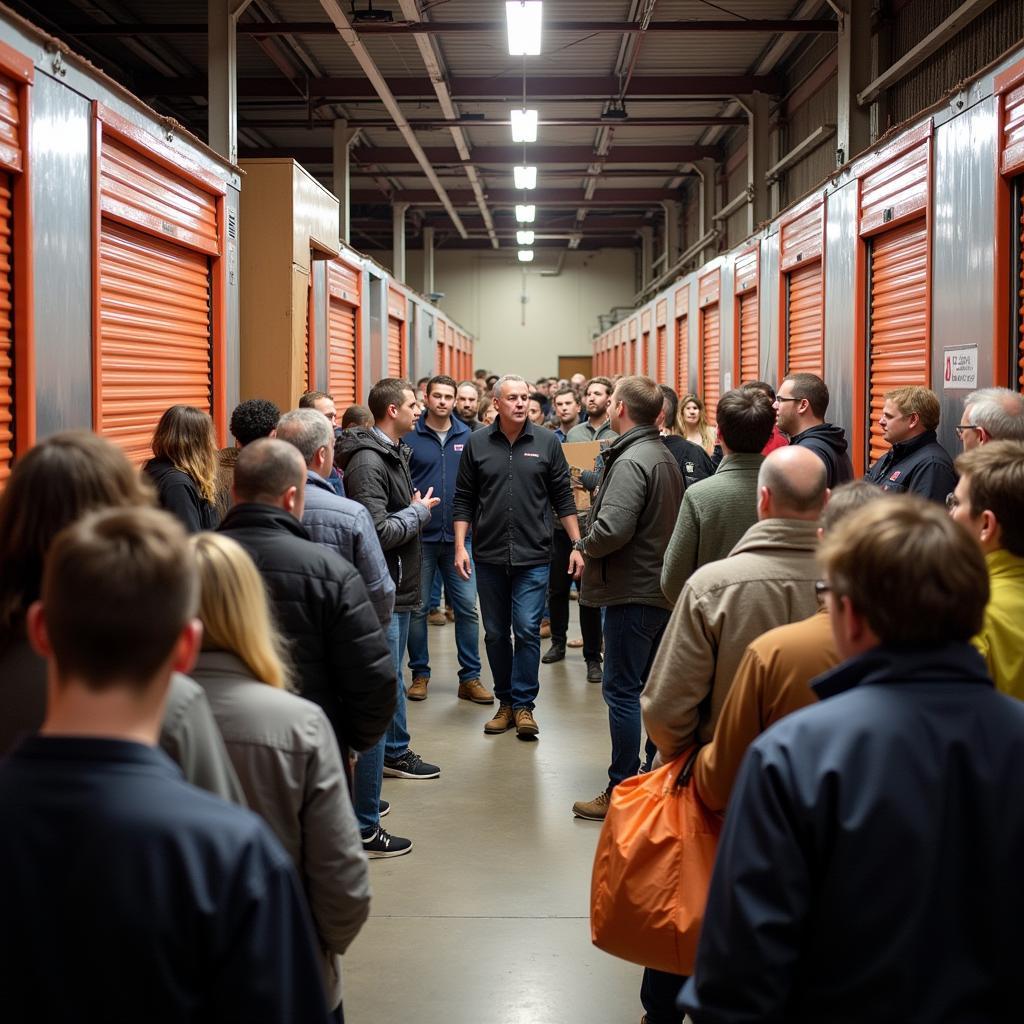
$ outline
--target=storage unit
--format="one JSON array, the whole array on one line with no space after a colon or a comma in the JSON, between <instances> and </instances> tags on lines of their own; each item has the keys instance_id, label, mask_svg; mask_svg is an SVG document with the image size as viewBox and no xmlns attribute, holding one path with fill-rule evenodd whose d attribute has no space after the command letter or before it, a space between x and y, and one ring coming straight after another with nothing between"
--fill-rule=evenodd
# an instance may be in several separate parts
<instances>
[{"instance_id":1,"label":"storage unit","mask_svg":"<svg viewBox=\"0 0 1024 1024\"><path fill-rule=\"evenodd\" d=\"M1024 60L997 76L994 87L997 96L999 171L996 193L996 229L997 251L995 301L995 329L996 381L1024 393Z\"/></svg>"},{"instance_id":2,"label":"storage unit","mask_svg":"<svg viewBox=\"0 0 1024 1024\"><path fill-rule=\"evenodd\" d=\"M361 267L348 252L344 252L327 263L327 377L325 390L332 395L338 409L342 410L361 401L364 393L362 374L363 361L361 340L360 319L362 279Z\"/></svg>"},{"instance_id":3,"label":"storage unit","mask_svg":"<svg viewBox=\"0 0 1024 1024\"><path fill-rule=\"evenodd\" d=\"M716 421L717 402L721 394L721 345L720 308L721 270L717 268L699 278L698 301L700 320L700 368L698 376L700 381L701 396L705 405L705 413L708 423L713 425Z\"/></svg>"},{"instance_id":4,"label":"storage unit","mask_svg":"<svg viewBox=\"0 0 1024 1024\"><path fill-rule=\"evenodd\" d=\"M634 317L629 320L628 327L628 352L623 373L627 375L632 375L638 373L637 347L638 343L639 321L639 317Z\"/></svg>"},{"instance_id":5,"label":"storage unit","mask_svg":"<svg viewBox=\"0 0 1024 1024\"><path fill-rule=\"evenodd\" d=\"M650 348L651 326L651 310L649 306L641 315L641 329L642 333L641 348L641 366L637 372L645 376L650 376Z\"/></svg>"},{"instance_id":6,"label":"storage unit","mask_svg":"<svg viewBox=\"0 0 1024 1024\"><path fill-rule=\"evenodd\" d=\"M692 391L689 369L689 334L688 317L690 297L690 286L687 284L676 288L674 301L675 325L675 357L676 365L675 388L680 398Z\"/></svg>"},{"instance_id":7,"label":"storage unit","mask_svg":"<svg viewBox=\"0 0 1024 1024\"><path fill-rule=\"evenodd\" d=\"M655 318L656 340L655 369L656 379L659 384L671 384L668 372L667 333L668 305L668 299L664 298L656 303Z\"/></svg>"},{"instance_id":8,"label":"storage unit","mask_svg":"<svg viewBox=\"0 0 1024 1024\"><path fill-rule=\"evenodd\" d=\"M241 392L244 399L258 397L273 400L282 410L294 408L299 396L310 387L333 391L330 350L327 359L327 380L320 378L325 362L316 350L316 322L326 322L328 339L333 334L337 344L345 327L330 299L330 271L326 297L310 311L310 291L314 262L334 260L339 254L338 227L339 201L298 164L288 159L243 160L241 165L246 175L242 197L241 270L241 323L243 343L241 355Z\"/></svg>"},{"instance_id":9,"label":"storage unit","mask_svg":"<svg viewBox=\"0 0 1024 1024\"><path fill-rule=\"evenodd\" d=\"M735 329L733 365L735 369L736 384L751 382L760 379L759 358L760 354L759 337L759 296L758 285L759 263L759 245L738 254L734 264L734 321Z\"/></svg>"},{"instance_id":10,"label":"storage unit","mask_svg":"<svg viewBox=\"0 0 1024 1024\"><path fill-rule=\"evenodd\" d=\"M824 229L824 201L819 197L814 197L809 204L801 204L780 223L781 254L780 267L782 278L780 290L783 336L780 350L779 382L789 373L806 372L824 376L824 284L823 261Z\"/></svg>"},{"instance_id":11,"label":"storage unit","mask_svg":"<svg viewBox=\"0 0 1024 1024\"><path fill-rule=\"evenodd\" d=\"M861 237L866 238L869 256L867 270L867 409L868 463L873 463L889 449L878 423L886 393L893 388L910 385L931 386L928 196L932 125L930 121L879 152L865 165L861 179L859 222Z\"/></svg>"},{"instance_id":12,"label":"storage unit","mask_svg":"<svg viewBox=\"0 0 1024 1024\"><path fill-rule=\"evenodd\" d=\"M407 296L393 284L388 285L388 307L386 368L388 377L402 378L406 376L408 363L407 344Z\"/></svg>"}]
</instances>

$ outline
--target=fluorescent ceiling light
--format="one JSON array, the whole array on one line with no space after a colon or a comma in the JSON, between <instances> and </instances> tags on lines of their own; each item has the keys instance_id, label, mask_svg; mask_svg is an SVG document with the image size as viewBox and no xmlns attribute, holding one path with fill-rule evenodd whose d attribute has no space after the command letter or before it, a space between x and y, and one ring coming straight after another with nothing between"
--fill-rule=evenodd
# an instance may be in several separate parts
<instances>
[{"instance_id":1,"label":"fluorescent ceiling light","mask_svg":"<svg viewBox=\"0 0 1024 1024\"><path fill-rule=\"evenodd\" d=\"M525 263L532 262L534 258L534 253L532 249L522 249L518 251L518 261Z\"/></svg>"},{"instance_id":2,"label":"fluorescent ceiling light","mask_svg":"<svg viewBox=\"0 0 1024 1024\"><path fill-rule=\"evenodd\" d=\"M541 51L542 2L538 0L511 0L506 3L506 12L509 54L513 56L540 55Z\"/></svg>"},{"instance_id":3,"label":"fluorescent ceiling light","mask_svg":"<svg viewBox=\"0 0 1024 1024\"><path fill-rule=\"evenodd\" d=\"M536 188L537 176L537 166L514 166L514 179L515 187L519 189L532 189Z\"/></svg>"},{"instance_id":4,"label":"fluorescent ceiling light","mask_svg":"<svg viewBox=\"0 0 1024 1024\"><path fill-rule=\"evenodd\" d=\"M521 223L532 223L535 218L535 211L536 209L533 203L528 205L516 205L515 212L517 221Z\"/></svg>"},{"instance_id":5,"label":"fluorescent ceiling light","mask_svg":"<svg viewBox=\"0 0 1024 1024\"><path fill-rule=\"evenodd\" d=\"M533 230L518 230L516 236L517 244L522 245L529 246L533 244L535 238L535 234Z\"/></svg>"},{"instance_id":6,"label":"fluorescent ceiling light","mask_svg":"<svg viewBox=\"0 0 1024 1024\"><path fill-rule=\"evenodd\" d=\"M538 118L538 112L534 109L511 109L511 126L513 142L533 142L537 140Z\"/></svg>"}]
</instances>

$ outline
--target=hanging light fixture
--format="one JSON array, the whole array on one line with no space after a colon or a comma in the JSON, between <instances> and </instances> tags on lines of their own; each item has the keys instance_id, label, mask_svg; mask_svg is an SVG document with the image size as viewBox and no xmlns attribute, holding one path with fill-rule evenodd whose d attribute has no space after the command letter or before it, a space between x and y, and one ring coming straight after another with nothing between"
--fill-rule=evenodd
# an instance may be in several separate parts
<instances>
[{"instance_id":1,"label":"hanging light fixture","mask_svg":"<svg viewBox=\"0 0 1024 1024\"><path fill-rule=\"evenodd\" d=\"M536 188L537 176L537 166L514 166L514 179L515 187L519 189L532 189Z\"/></svg>"},{"instance_id":2,"label":"hanging light fixture","mask_svg":"<svg viewBox=\"0 0 1024 1024\"><path fill-rule=\"evenodd\" d=\"M526 263L532 262L534 258L534 253L532 249L520 249L518 252L518 258L519 262Z\"/></svg>"},{"instance_id":3,"label":"hanging light fixture","mask_svg":"<svg viewBox=\"0 0 1024 1024\"><path fill-rule=\"evenodd\" d=\"M542 0L509 0L506 4L506 13L509 54L513 56L529 56L541 54Z\"/></svg>"},{"instance_id":4,"label":"hanging light fixture","mask_svg":"<svg viewBox=\"0 0 1024 1024\"><path fill-rule=\"evenodd\" d=\"M518 230L516 236L517 244L522 245L529 246L533 244L535 237L535 232L532 230Z\"/></svg>"},{"instance_id":5,"label":"hanging light fixture","mask_svg":"<svg viewBox=\"0 0 1024 1024\"><path fill-rule=\"evenodd\" d=\"M518 203L515 207L515 213L517 221L521 223L532 223L535 218L536 208L534 204L523 205Z\"/></svg>"},{"instance_id":6,"label":"hanging light fixture","mask_svg":"<svg viewBox=\"0 0 1024 1024\"><path fill-rule=\"evenodd\" d=\"M512 109L510 114L512 137L513 142L536 142L538 131L538 111L534 109Z\"/></svg>"}]
</instances>

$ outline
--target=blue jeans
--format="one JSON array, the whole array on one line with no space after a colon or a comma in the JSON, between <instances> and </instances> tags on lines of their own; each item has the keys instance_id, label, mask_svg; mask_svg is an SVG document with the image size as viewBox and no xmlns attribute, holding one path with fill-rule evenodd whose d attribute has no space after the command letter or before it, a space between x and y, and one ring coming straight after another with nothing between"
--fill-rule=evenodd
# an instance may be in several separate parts
<instances>
[{"instance_id":1,"label":"blue jeans","mask_svg":"<svg viewBox=\"0 0 1024 1024\"><path fill-rule=\"evenodd\" d=\"M442 597L442 578L441 573L436 571L431 574L433 578L430 591L428 611L440 608Z\"/></svg>"},{"instance_id":2,"label":"blue jeans","mask_svg":"<svg viewBox=\"0 0 1024 1024\"><path fill-rule=\"evenodd\" d=\"M379 804L381 795L383 764L385 756L389 758L399 757L409 749L409 735L407 729L406 700L404 683L400 669L402 652L407 642L410 612L394 613L387 630L387 639L394 664L399 667L396 673L398 694L395 713L386 733L374 746L360 755L355 768L353 806L360 829L365 834L379 825Z\"/></svg>"},{"instance_id":3,"label":"blue jeans","mask_svg":"<svg viewBox=\"0 0 1024 1024\"><path fill-rule=\"evenodd\" d=\"M604 639L605 648L602 687L603 697L608 707L612 752L609 774L609 788L636 774L640 766L641 720L640 697L671 612L663 609L639 604L609 605L605 610Z\"/></svg>"},{"instance_id":4,"label":"blue jeans","mask_svg":"<svg viewBox=\"0 0 1024 1024\"><path fill-rule=\"evenodd\" d=\"M454 565L454 543L424 542L421 546L422 555L421 570L421 608L411 614L408 637L409 668L413 676L430 677L427 615L430 603L436 567L438 577L443 578L446 592L455 614L455 635L459 666L459 680L479 679L481 668L479 649L478 617L476 608L477 590L474 575L467 581L460 577Z\"/></svg>"},{"instance_id":5,"label":"blue jeans","mask_svg":"<svg viewBox=\"0 0 1024 1024\"><path fill-rule=\"evenodd\" d=\"M548 584L549 564L525 567L504 566L477 562L476 567L480 605L485 634L485 646L494 684L494 693L500 703L533 710L539 689L540 643L539 630Z\"/></svg>"}]
</instances>

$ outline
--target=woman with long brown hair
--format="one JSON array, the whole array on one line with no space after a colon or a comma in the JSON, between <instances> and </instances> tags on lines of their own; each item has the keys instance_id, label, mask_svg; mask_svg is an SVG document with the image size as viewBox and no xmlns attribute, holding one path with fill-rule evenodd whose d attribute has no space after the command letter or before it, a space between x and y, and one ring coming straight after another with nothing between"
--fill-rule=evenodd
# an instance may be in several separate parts
<instances>
[{"instance_id":1,"label":"woman with long brown hair","mask_svg":"<svg viewBox=\"0 0 1024 1024\"><path fill-rule=\"evenodd\" d=\"M218 525L219 515L216 508L217 452L213 424L209 415L192 406L174 404L165 411L156 428L152 443L154 457L145 464L144 471L155 486L160 506L175 515L190 533L214 529Z\"/></svg>"},{"instance_id":2,"label":"woman with long brown hair","mask_svg":"<svg viewBox=\"0 0 1024 1024\"><path fill-rule=\"evenodd\" d=\"M677 433L686 440L701 446L708 455L712 454L716 441L715 431L711 428L707 420L704 403L696 394L691 393L686 395L681 399L676 423Z\"/></svg>"},{"instance_id":3,"label":"woman with long brown hair","mask_svg":"<svg viewBox=\"0 0 1024 1024\"><path fill-rule=\"evenodd\" d=\"M0 708L0 758L24 735L36 732L45 718L47 694L46 662L30 647L24 627L28 608L39 598L45 558L54 538L68 525L94 510L154 506L153 490L117 448L99 435L78 431L52 435L18 458L0 499ZM172 676L160 737L161 748L179 763L188 781L226 799L244 804L244 797L201 689L190 679L175 672Z\"/></svg>"},{"instance_id":4,"label":"woman with long brown hair","mask_svg":"<svg viewBox=\"0 0 1024 1024\"><path fill-rule=\"evenodd\" d=\"M192 675L204 689L251 809L264 818L292 857L305 889L319 941L329 1002L339 1021L341 1000L340 959L368 916L370 894L363 846L349 795L346 771L334 732L322 708L285 689L290 674L285 644L273 621L262 578L245 549L224 534L204 532L192 537L200 578L200 617L204 628L202 650Z\"/></svg>"}]
</instances>

